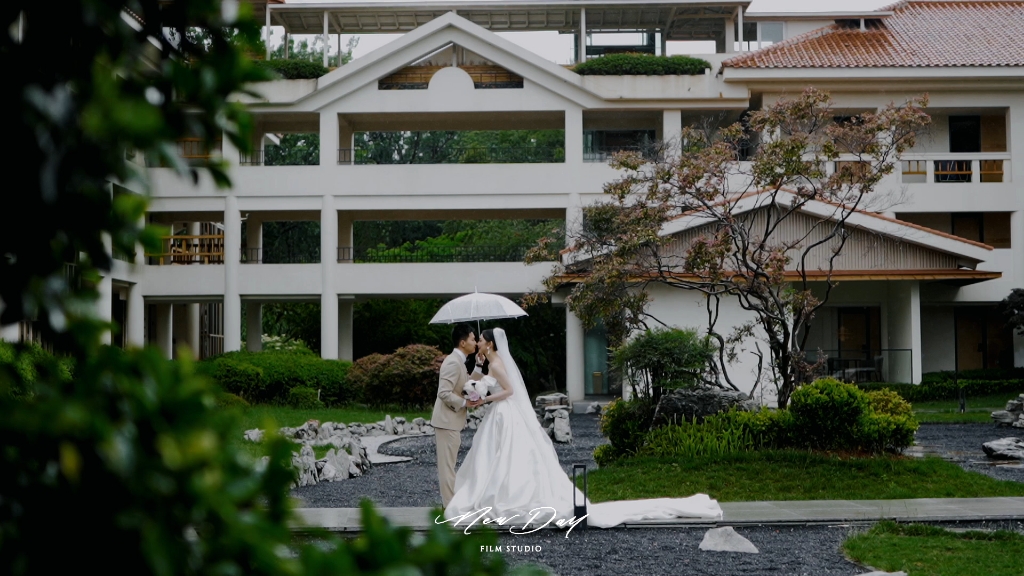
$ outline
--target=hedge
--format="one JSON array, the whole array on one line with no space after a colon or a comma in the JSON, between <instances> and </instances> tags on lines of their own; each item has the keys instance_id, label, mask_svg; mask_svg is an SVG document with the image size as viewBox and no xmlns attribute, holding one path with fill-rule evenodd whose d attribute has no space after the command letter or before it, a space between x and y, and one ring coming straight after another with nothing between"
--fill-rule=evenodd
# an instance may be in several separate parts
<instances>
[{"instance_id":1,"label":"hedge","mask_svg":"<svg viewBox=\"0 0 1024 576\"><path fill-rule=\"evenodd\" d=\"M258 65L275 73L285 79L316 79L327 74L329 70L320 63L301 60L294 60L277 59L273 60L259 60L255 61Z\"/></svg>"},{"instance_id":2,"label":"hedge","mask_svg":"<svg viewBox=\"0 0 1024 576\"><path fill-rule=\"evenodd\" d=\"M5 392L14 397L33 396L36 382L40 379L40 371L46 371L46 376L64 384L71 381L75 365L73 357L55 356L34 343L23 343L16 344L0 340L0 383L7 381L12 386Z\"/></svg>"},{"instance_id":3,"label":"hedge","mask_svg":"<svg viewBox=\"0 0 1024 576\"><path fill-rule=\"evenodd\" d=\"M889 383L861 383L857 386L863 390L875 390L888 389L894 391L909 402L952 400L958 399L962 388L968 397L983 396L1002 393L1013 394L1024 392L1024 368L1012 368L1010 369L990 369L961 371L954 380L954 372L936 372L923 374L921 384Z\"/></svg>"},{"instance_id":4,"label":"hedge","mask_svg":"<svg viewBox=\"0 0 1024 576\"><path fill-rule=\"evenodd\" d=\"M679 55L673 56L657 56L648 54L627 53L623 54L612 54L586 61L577 65L573 68L574 72L581 75L702 75L706 69L711 68L710 62L702 59Z\"/></svg>"},{"instance_id":5,"label":"hedge","mask_svg":"<svg viewBox=\"0 0 1024 576\"><path fill-rule=\"evenodd\" d=\"M352 364L344 361L322 359L314 353L307 350L296 351L268 350L260 352L239 351L220 355L202 362L204 372L215 379L225 391L238 395L251 403L287 403L292 388L303 387L320 392L320 400L333 406L354 400L348 384L348 372Z\"/></svg>"}]
</instances>

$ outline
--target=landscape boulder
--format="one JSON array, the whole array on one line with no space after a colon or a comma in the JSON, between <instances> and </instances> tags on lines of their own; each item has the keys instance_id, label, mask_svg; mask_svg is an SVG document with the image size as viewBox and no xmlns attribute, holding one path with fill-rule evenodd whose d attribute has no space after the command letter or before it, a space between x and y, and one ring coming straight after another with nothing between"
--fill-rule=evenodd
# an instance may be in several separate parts
<instances>
[{"instance_id":1,"label":"landscape boulder","mask_svg":"<svg viewBox=\"0 0 1024 576\"><path fill-rule=\"evenodd\" d=\"M706 417L735 408L745 411L752 411L758 409L758 404L742 392L712 388L698 388L694 389L673 389L663 394L656 407L653 425L658 426L675 423L701 421Z\"/></svg>"},{"instance_id":2,"label":"landscape boulder","mask_svg":"<svg viewBox=\"0 0 1024 576\"><path fill-rule=\"evenodd\" d=\"M983 450L989 457L997 459L1007 459L1024 460L1024 439L1013 437L1009 437L986 442L982 446Z\"/></svg>"}]
</instances>

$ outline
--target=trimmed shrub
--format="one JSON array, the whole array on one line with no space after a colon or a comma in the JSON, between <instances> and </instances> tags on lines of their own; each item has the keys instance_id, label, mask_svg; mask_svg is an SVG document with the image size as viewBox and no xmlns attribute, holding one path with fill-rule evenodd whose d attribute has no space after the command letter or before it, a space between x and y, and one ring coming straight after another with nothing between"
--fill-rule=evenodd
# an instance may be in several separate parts
<instances>
[{"instance_id":1,"label":"trimmed shrub","mask_svg":"<svg viewBox=\"0 0 1024 576\"><path fill-rule=\"evenodd\" d=\"M646 436L651 429L655 408L655 403L645 399L636 398L628 401L616 399L609 403L602 412L600 418L600 430L603 435L608 438L616 456L635 455L644 443Z\"/></svg>"},{"instance_id":2,"label":"trimmed shrub","mask_svg":"<svg viewBox=\"0 0 1024 576\"><path fill-rule=\"evenodd\" d=\"M410 407L426 407L432 405L437 395L439 371L444 355L439 349L425 345L415 344L400 348L390 355L372 354L356 361L348 375L348 380L355 395L367 404L376 406L391 405Z\"/></svg>"},{"instance_id":3,"label":"trimmed shrub","mask_svg":"<svg viewBox=\"0 0 1024 576\"><path fill-rule=\"evenodd\" d=\"M283 402L287 400L289 390L296 387L305 387L320 391L321 401L333 405L349 402L354 399L348 384L348 373L351 363L342 361L322 359L308 350L269 350L260 352L243 351L227 353L205 361L213 366L212 374L209 367L205 369L228 392L234 393L253 403Z\"/></svg>"},{"instance_id":4,"label":"trimmed shrub","mask_svg":"<svg viewBox=\"0 0 1024 576\"><path fill-rule=\"evenodd\" d=\"M703 75L705 69L711 68L711 64L707 61L702 59L679 55L673 56L657 56L648 54L632 53L611 54L586 61L575 66L572 70L581 75Z\"/></svg>"},{"instance_id":5,"label":"trimmed shrub","mask_svg":"<svg viewBox=\"0 0 1024 576\"><path fill-rule=\"evenodd\" d=\"M892 390L878 390L865 393L868 403L868 410L862 417L858 432L860 448L875 453L884 451L901 452L907 447L913 444L915 431L920 427L913 414L912 406Z\"/></svg>"},{"instance_id":6,"label":"trimmed shrub","mask_svg":"<svg viewBox=\"0 0 1024 576\"><path fill-rule=\"evenodd\" d=\"M294 408L305 409L313 409L324 408L324 403L318 397L317 390L303 386L297 386L288 391L286 400L286 404Z\"/></svg>"},{"instance_id":7,"label":"trimmed shrub","mask_svg":"<svg viewBox=\"0 0 1024 576\"><path fill-rule=\"evenodd\" d=\"M328 74L328 69L318 62L313 62L301 60L294 60L276 59L274 60L256 60L256 64L275 73L284 79L315 79Z\"/></svg>"},{"instance_id":8,"label":"trimmed shrub","mask_svg":"<svg viewBox=\"0 0 1024 576\"><path fill-rule=\"evenodd\" d=\"M1002 393L1013 394L1024 393L1024 369L999 369L997 370L978 370L961 372L959 378L954 381L952 372L929 373L923 376L921 384L891 383L862 383L857 385L860 389L868 391L889 389L893 391L909 402L952 400L958 399L962 389L968 398Z\"/></svg>"},{"instance_id":9,"label":"trimmed shrub","mask_svg":"<svg viewBox=\"0 0 1024 576\"><path fill-rule=\"evenodd\" d=\"M862 416L869 408L867 398L856 386L838 381L832 378L823 378L799 388L792 395L789 409L793 416L794 431L798 443L810 448L825 450L854 448L858 445L857 430Z\"/></svg>"},{"instance_id":10,"label":"trimmed shrub","mask_svg":"<svg viewBox=\"0 0 1024 576\"><path fill-rule=\"evenodd\" d=\"M231 408L236 407L243 408L251 406L246 400L235 394L224 392L216 395L216 403L215 403L218 408Z\"/></svg>"}]
</instances>

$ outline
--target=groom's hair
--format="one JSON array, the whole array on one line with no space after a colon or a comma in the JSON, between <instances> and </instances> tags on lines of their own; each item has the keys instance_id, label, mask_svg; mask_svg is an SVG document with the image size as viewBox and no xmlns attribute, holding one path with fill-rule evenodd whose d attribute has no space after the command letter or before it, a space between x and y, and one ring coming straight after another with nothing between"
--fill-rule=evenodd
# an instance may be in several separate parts
<instances>
[{"instance_id":1,"label":"groom's hair","mask_svg":"<svg viewBox=\"0 0 1024 576\"><path fill-rule=\"evenodd\" d=\"M474 334L474 330L472 326L466 323L461 323L454 326L452 333L452 342L453 348L458 348L462 342L468 338L472 334Z\"/></svg>"}]
</instances>

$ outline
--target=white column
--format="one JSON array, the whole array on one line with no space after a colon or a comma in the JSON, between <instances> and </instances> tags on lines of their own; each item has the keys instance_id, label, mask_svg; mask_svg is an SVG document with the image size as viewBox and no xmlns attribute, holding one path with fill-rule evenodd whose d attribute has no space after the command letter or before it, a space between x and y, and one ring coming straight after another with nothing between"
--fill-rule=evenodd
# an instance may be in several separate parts
<instances>
[{"instance_id":1,"label":"white column","mask_svg":"<svg viewBox=\"0 0 1024 576\"><path fill-rule=\"evenodd\" d=\"M265 59L269 61L271 58L271 47L270 43L271 27L270 2L267 2L265 9L265 39L266 55Z\"/></svg>"},{"instance_id":2,"label":"white column","mask_svg":"<svg viewBox=\"0 0 1024 576\"><path fill-rule=\"evenodd\" d=\"M230 169L238 166L240 162L240 154L239 150L231 141L225 132L222 136L221 154L223 159Z\"/></svg>"},{"instance_id":3,"label":"white column","mask_svg":"<svg viewBox=\"0 0 1024 576\"><path fill-rule=\"evenodd\" d=\"M668 29L662 29L660 36L660 44L661 56L667 56L667 37Z\"/></svg>"},{"instance_id":4,"label":"white column","mask_svg":"<svg viewBox=\"0 0 1024 576\"><path fill-rule=\"evenodd\" d=\"M239 351L241 347L241 308L239 278L239 273L241 242L241 223L237 200L234 195L228 195L225 202L224 223L224 257L225 283L223 309L224 323L224 352Z\"/></svg>"},{"instance_id":5,"label":"white column","mask_svg":"<svg viewBox=\"0 0 1024 576\"><path fill-rule=\"evenodd\" d=\"M920 288L918 281L892 281L887 283L888 297L888 343L886 348L897 350L910 350L909 357L906 352L891 352L883 356L888 367L884 369L892 380L916 383L920 383L922 374Z\"/></svg>"},{"instance_id":6,"label":"white column","mask_svg":"<svg viewBox=\"0 0 1024 576\"><path fill-rule=\"evenodd\" d=\"M283 49L283 59L289 59L289 46L290 38L289 34L286 29L283 39L284 40Z\"/></svg>"},{"instance_id":7,"label":"white column","mask_svg":"<svg viewBox=\"0 0 1024 576\"><path fill-rule=\"evenodd\" d=\"M155 343L158 349L164 358L171 359L173 356L173 305L169 304L158 304L154 306L156 318L156 334Z\"/></svg>"},{"instance_id":8,"label":"white column","mask_svg":"<svg viewBox=\"0 0 1024 576\"><path fill-rule=\"evenodd\" d=\"M251 352L257 352L262 350L262 304L259 302L246 302L246 349Z\"/></svg>"},{"instance_id":9,"label":"white column","mask_svg":"<svg viewBox=\"0 0 1024 576\"><path fill-rule=\"evenodd\" d=\"M128 298L126 314L126 347L142 348L145 344L145 302L142 293L141 285L137 283L130 286L128 290Z\"/></svg>"},{"instance_id":10,"label":"white column","mask_svg":"<svg viewBox=\"0 0 1024 576\"><path fill-rule=\"evenodd\" d=\"M584 372L584 330L582 322L567 306L565 310L566 314L566 389L570 402L582 401L585 393Z\"/></svg>"},{"instance_id":11,"label":"white column","mask_svg":"<svg viewBox=\"0 0 1024 576\"><path fill-rule=\"evenodd\" d=\"M201 311L200 304L195 303L183 304L186 309L186 322L187 330L185 335L188 346L191 351L193 359L199 359L201 352Z\"/></svg>"},{"instance_id":12,"label":"white column","mask_svg":"<svg viewBox=\"0 0 1024 576\"><path fill-rule=\"evenodd\" d=\"M326 67L328 66L329 38L328 25L329 27L329 14L325 9L323 16L323 46L324 50L323 55L323 66Z\"/></svg>"},{"instance_id":13,"label":"white column","mask_svg":"<svg viewBox=\"0 0 1024 576\"><path fill-rule=\"evenodd\" d=\"M580 22L578 42L578 57L577 64L586 61L586 12L585 8L580 8Z\"/></svg>"},{"instance_id":14,"label":"white column","mask_svg":"<svg viewBox=\"0 0 1024 576\"><path fill-rule=\"evenodd\" d=\"M739 46L739 52L744 52L744 33L743 28L744 22L743 18L744 14L744 11L742 6L737 7L737 31Z\"/></svg>"},{"instance_id":15,"label":"white column","mask_svg":"<svg viewBox=\"0 0 1024 576\"><path fill-rule=\"evenodd\" d=\"M725 53L732 53L735 49L734 45L735 43L735 20L730 19L725 21Z\"/></svg>"},{"instance_id":16,"label":"white column","mask_svg":"<svg viewBox=\"0 0 1024 576\"><path fill-rule=\"evenodd\" d=\"M583 112L582 108L571 108L565 110L565 127L564 131L565 145L565 164L581 165L583 162Z\"/></svg>"},{"instance_id":17,"label":"white column","mask_svg":"<svg viewBox=\"0 0 1024 576\"><path fill-rule=\"evenodd\" d=\"M338 359L350 362L354 360L353 355L354 336L353 329L353 320L354 298L341 298L338 303Z\"/></svg>"},{"instance_id":18,"label":"white column","mask_svg":"<svg viewBox=\"0 0 1024 576\"><path fill-rule=\"evenodd\" d=\"M334 206L334 197L326 194L323 198L321 218L321 259L322 281L321 304L321 356L325 359L337 359L339 351L339 331L338 324L339 320L338 297L333 288L333 272L336 261L336 256L332 257L337 251L338 227L338 216Z\"/></svg>"},{"instance_id":19,"label":"white column","mask_svg":"<svg viewBox=\"0 0 1024 576\"><path fill-rule=\"evenodd\" d=\"M663 110L662 137L662 142L674 149L679 146L679 141L681 136L682 122L681 110Z\"/></svg>"},{"instance_id":20,"label":"white column","mask_svg":"<svg viewBox=\"0 0 1024 576\"><path fill-rule=\"evenodd\" d=\"M332 166L338 164L339 132L339 121L337 113L333 112L322 112L320 115L320 166Z\"/></svg>"}]
</instances>

